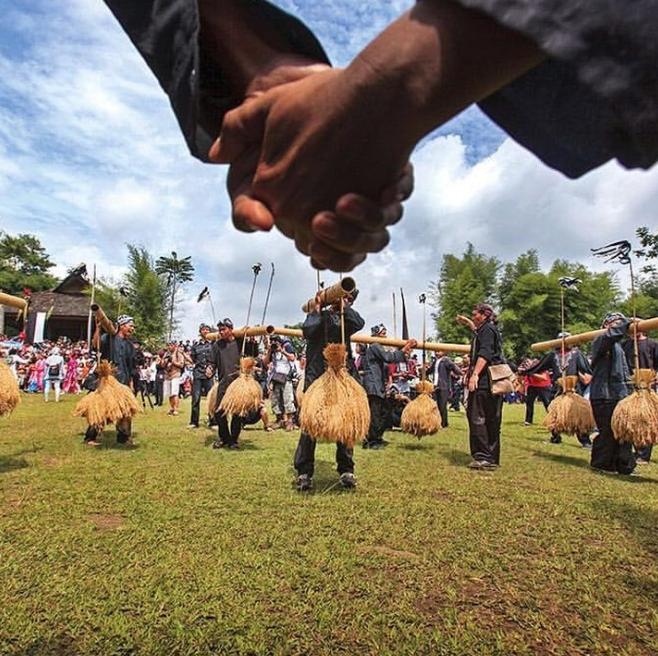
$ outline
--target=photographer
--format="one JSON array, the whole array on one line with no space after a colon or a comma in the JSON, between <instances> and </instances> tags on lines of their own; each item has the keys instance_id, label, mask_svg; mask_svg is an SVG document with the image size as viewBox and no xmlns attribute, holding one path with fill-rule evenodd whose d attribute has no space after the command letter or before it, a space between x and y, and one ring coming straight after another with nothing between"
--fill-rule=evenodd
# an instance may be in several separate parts
<instances>
[{"instance_id":1,"label":"photographer","mask_svg":"<svg viewBox=\"0 0 658 656\"><path fill-rule=\"evenodd\" d=\"M294 393L292 380L294 372L294 363L296 356L291 343L287 340L283 340L278 336L274 336L269 341L269 347L266 352L263 361L266 366L271 365L271 398L272 410L276 417L276 422L273 428L284 428L288 431L295 429L293 421L296 408L294 400Z\"/></svg>"}]
</instances>

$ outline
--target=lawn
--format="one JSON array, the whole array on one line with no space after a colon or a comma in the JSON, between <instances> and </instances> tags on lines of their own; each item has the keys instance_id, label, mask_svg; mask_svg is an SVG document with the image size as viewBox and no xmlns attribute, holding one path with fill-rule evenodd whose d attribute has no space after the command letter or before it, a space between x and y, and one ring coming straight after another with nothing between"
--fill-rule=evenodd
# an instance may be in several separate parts
<instances>
[{"instance_id":1,"label":"lawn","mask_svg":"<svg viewBox=\"0 0 658 656\"><path fill-rule=\"evenodd\" d=\"M117 448L109 430L100 449L82 446L83 420L71 417L74 398L56 405L30 396L10 418L0 419L0 654L165 655L366 655L657 654L658 646L658 464L642 468L642 477L611 477L591 472L587 453L570 436L559 446L549 444L541 427L523 427L521 407L505 407L502 466L496 473L470 471L464 413L450 413L451 428L420 441L395 431L386 450L355 452L358 489L352 493L337 488L333 446L318 445L314 493L302 496L294 490L291 463L298 434L243 430L241 451L211 450L211 430L186 431L189 405L184 403L180 417L167 417L161 408L136 419L136 449Z\"/></svg>"}]
</instances>

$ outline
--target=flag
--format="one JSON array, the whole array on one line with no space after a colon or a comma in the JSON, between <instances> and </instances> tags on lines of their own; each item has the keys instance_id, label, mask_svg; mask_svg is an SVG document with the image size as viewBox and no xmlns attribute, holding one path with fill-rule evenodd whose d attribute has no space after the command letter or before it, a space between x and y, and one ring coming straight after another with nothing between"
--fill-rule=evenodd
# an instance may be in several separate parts
<instances>
[{"instance_id":1,"label":"flag","mask_svg":"<svg viewBox=\"0 0 658 656\"><path fill-rule=\"evenodd\" d=\"M46 314L45 320L46 322L49 320L53 313L54 309L54 305L51 305L49 309Z\"/></svg>"},{"instance_id":2,"label":"flag","mask_svg":"<svg viewBox=\"0 0 658 656\"><path fill-rule=\"evenodd\" d=\"M198 296L197 298L197 302L198 304L200 302L210 294L208 286L205 286Z\"/></svg>"},{"instance_id":3,"label":"flag","mask_svg":"<svg viewBox=\"0 0 658 656\"><path fill-rule=\"evenodd\" d=\"M405 301L403 291L401 287L400 289L402 308L402 340L409 340L409 332L407 318Z\"/></svg>"}]
</instances>

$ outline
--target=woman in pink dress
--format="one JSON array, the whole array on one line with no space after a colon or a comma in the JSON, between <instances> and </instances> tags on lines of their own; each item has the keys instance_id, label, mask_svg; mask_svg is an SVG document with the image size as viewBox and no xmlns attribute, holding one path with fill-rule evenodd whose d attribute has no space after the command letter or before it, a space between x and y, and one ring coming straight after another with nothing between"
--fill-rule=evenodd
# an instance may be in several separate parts
<instances>
[{"instance_id":1,"label":"woman in pink dress","mask_svg":"<svg viewBox=\"0 0 658 656\"><path fill-rule=\"evenodd\" d=\"M78 381L78 368L79 364L76 352L72 352L66 363L66 370L62 388L65 393L72 394L76 394L80 392L80 389Z\"/></svg>"}]
</instances>

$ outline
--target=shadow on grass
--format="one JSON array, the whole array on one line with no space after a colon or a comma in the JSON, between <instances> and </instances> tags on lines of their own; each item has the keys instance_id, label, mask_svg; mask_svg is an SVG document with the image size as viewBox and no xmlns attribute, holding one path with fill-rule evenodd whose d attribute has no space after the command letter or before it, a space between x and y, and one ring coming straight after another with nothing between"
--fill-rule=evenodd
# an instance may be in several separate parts
<instances>
[{"instance_id":1,"label":"shadow on grass","mask_svg":"<svg viewBox=\"0 0 658 656\"><path fill-rule=\"evenodd\" d=\"M448 451L444 452L439 452L450 464L458 466L467 466L472 460L470 453L452 448Z\"/></svg>"},{"instance_id":2,"label":"shadow on grass","mask_svg":"<svg viewBox=\"0 0 658 656\"><path fill-rule=\"evenodd\" d=\"M398 443L394 446L397 448L409 451L426 451L432 448L432 445L423 439L419 440L417 438L413 441L406 441L402 443Z\"/></svg>"},{"instance_id":3,"label":"shadow on grass","mask_svg":"<svg viewBox=\"0 0 658 656\"><path fill-rule=\"evenodd\" d=\"M312 494L318 495L325 494L342 494L350 492L342 488L339 482L339 475L336 470L336 465L335 461L316 460L313 481L313 489Z\"/></svg>"},{"instance_id":4,"label":"shadow on grass","mask_svg":"<svg viewBox=\"0 0 658 656\"><path fill-rule=\"evenodd\" d=\"M30 463L25 458L19 457L24 454L33 453L40 451L43 448L35 446L31 449L23 449L14 453L4 456L0 456L0 474L29 467Z\"/></svg>"},{"instance_id":5,"label":"shadow on grass","mask_svg":"<svg viewBox=\"0 0 658 656\"><path fill-rule=\"evenodd\" d=\"M246 439L242 439L242 432L241 437L238 441L239 446L239 450L249 451L252 450L261 450L261 448L255 444L250 440ZM205 437L204 442L204 446L211 447L217 438L216 434L212 434Z\"/></svg>"}]
</instances>

